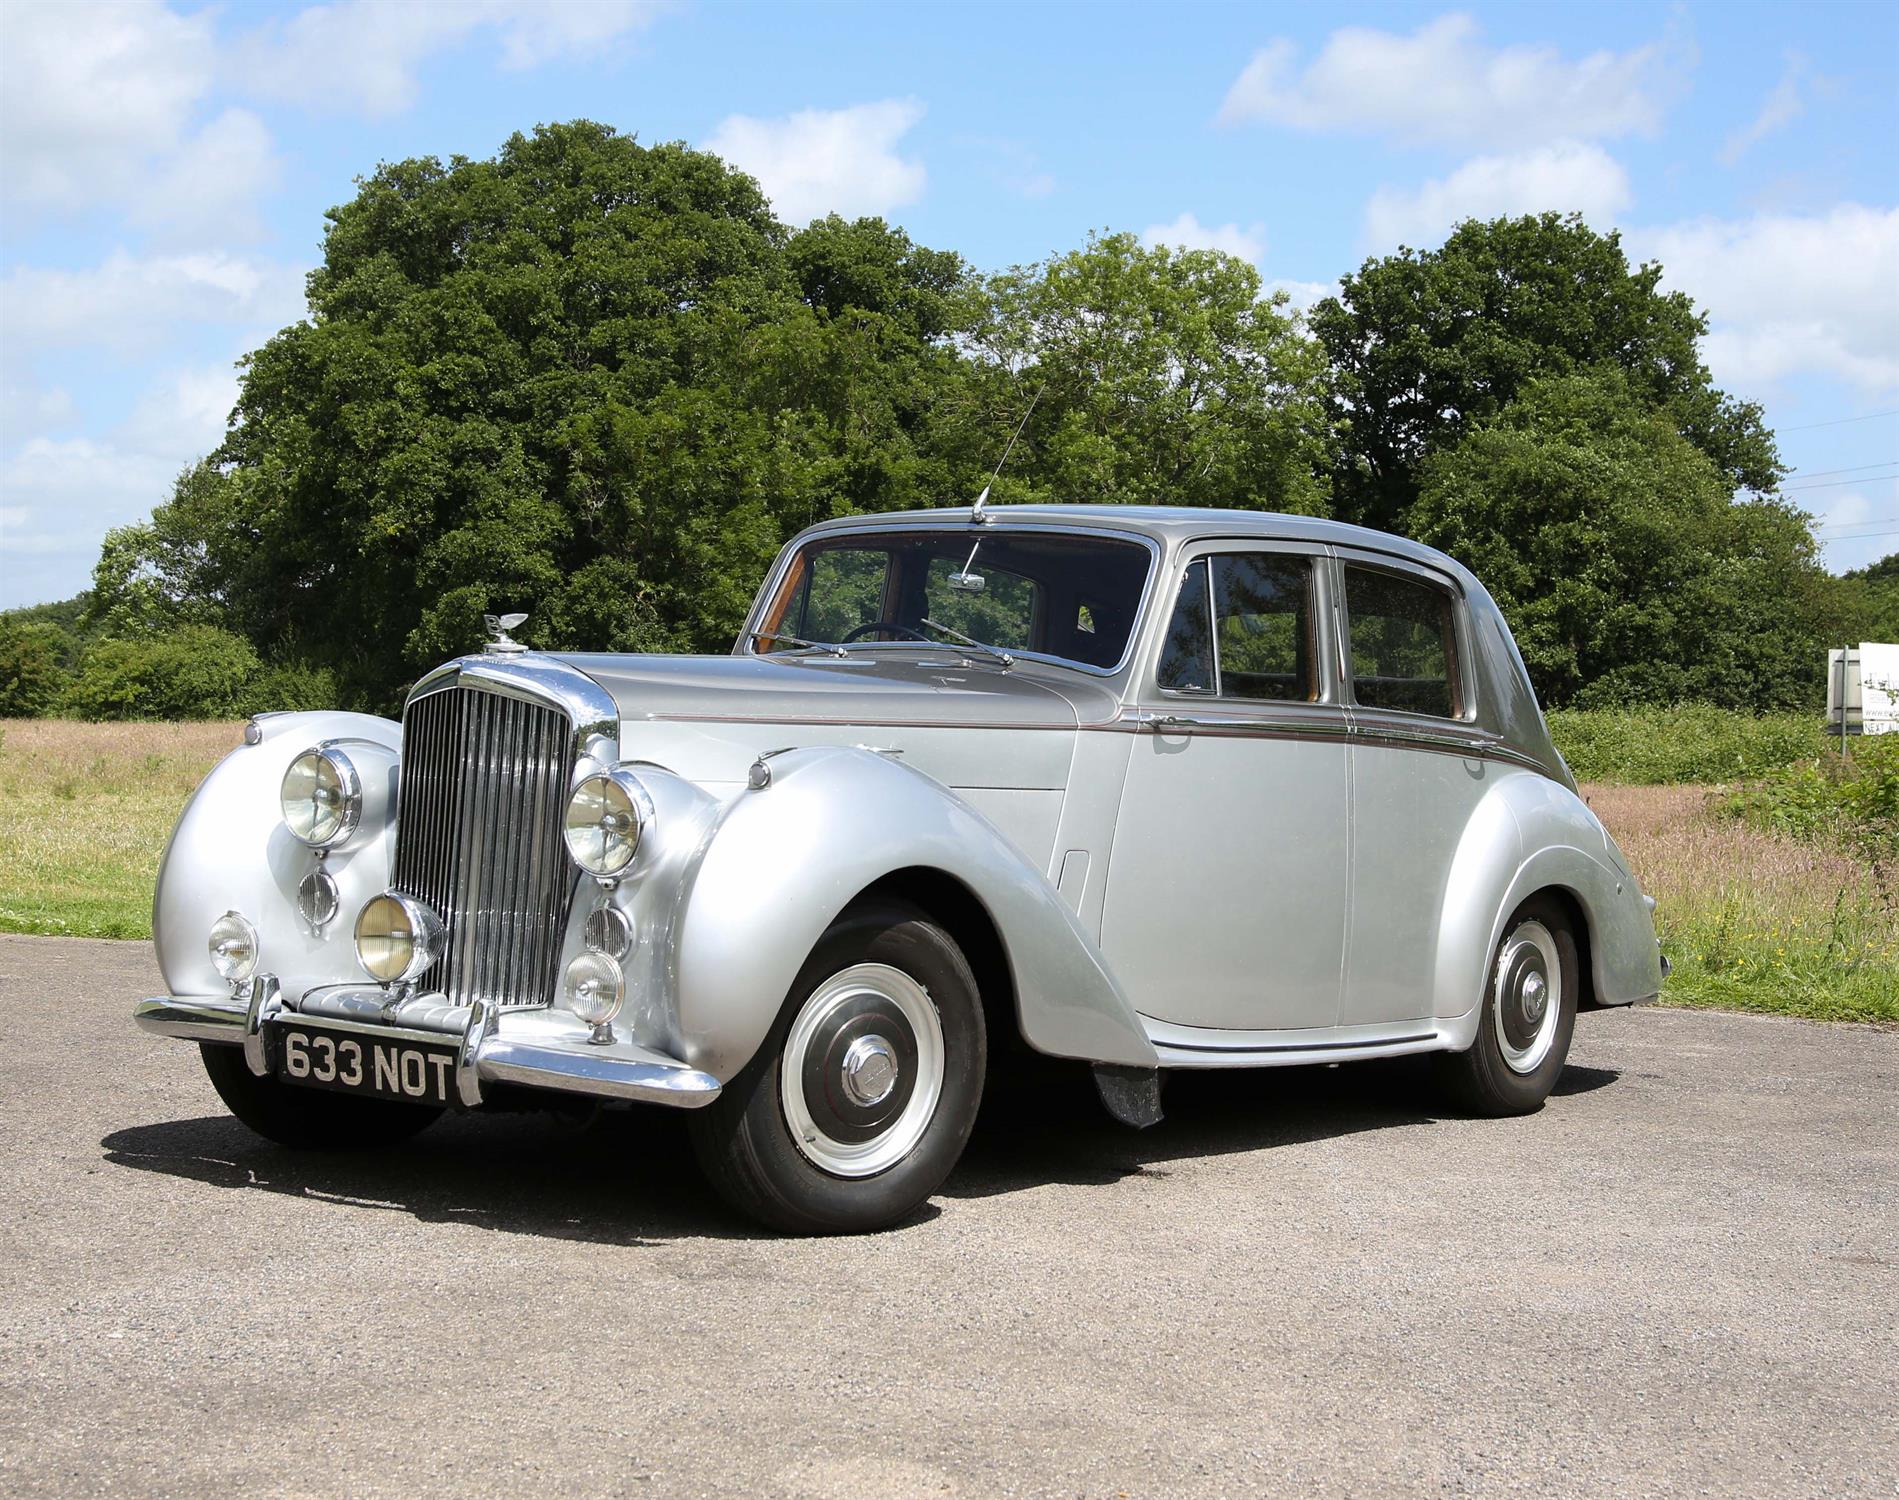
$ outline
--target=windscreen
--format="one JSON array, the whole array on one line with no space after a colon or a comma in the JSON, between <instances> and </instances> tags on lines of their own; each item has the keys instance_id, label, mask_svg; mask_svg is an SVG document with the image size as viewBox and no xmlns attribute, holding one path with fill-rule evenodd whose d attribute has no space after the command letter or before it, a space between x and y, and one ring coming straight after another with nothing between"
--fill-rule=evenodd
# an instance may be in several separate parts
<instances>
[{"instance_id":1,"label":"windscreen","mask_svg":"<svg viewBox=\"0 0 1899 1500\"><path fill-rule=\"evenodd\" d=\"M928 640L954 643L959 635L1005 651L1041 655L1091 668L1113 669L1125 656L1151 567L1151 550L1137 542L1095 534L970 530L890 532L816 539L799 550L758 626L753 648L761 653L804 649L797 641L852 645Z\"/></svg>"}]
</instances>

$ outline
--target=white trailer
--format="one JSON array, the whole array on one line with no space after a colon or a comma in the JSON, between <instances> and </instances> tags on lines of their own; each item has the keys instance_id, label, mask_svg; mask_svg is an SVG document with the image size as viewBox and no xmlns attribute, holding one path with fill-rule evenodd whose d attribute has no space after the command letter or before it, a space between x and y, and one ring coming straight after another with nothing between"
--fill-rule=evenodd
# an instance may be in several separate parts
<instances>
[{"instance_id":1,"label":"white trailer","mask_svg":"<svg viewBox=\"0 0 1899 1500\"><path fill-rule=\"evenodd\" d=\"M1863 734L1899 733L1899 644L1868 642L1829 651L1828 674L1827 726L1830 733Z\"/></svg>"}]
</instances>

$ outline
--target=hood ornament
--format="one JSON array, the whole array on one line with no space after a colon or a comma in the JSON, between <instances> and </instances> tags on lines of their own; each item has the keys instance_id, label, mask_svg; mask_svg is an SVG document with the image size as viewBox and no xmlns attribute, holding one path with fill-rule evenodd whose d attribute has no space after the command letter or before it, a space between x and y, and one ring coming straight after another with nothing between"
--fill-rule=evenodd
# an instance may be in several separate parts
<instances>
[{"instance_id":1,"label":"hood ornament","mask_svg":"<svg viewBox=\"0 0 1899 1500\"><path fill-rule=\"evenodd\" d=\"M484 651L496 654L517 654L526 652L530 647L511 638L509 632L523 624L528 617L526 612L498 615L486 614L482 617L491 638L484 644Z\"/></svg>"}]
</instances>

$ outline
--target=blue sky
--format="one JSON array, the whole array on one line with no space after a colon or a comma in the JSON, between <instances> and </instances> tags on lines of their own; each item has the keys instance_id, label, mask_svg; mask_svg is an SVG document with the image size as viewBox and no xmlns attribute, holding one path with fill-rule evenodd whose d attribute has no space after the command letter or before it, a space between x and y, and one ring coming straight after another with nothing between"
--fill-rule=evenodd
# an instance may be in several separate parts
<instances>
[{"instance_id":1,"label":"blue sky","mask_svg":"<svg viewBox=\"0 0 1899 1500\"><path fill-rule=\"evenodd\" d=\"M1458 217L1572 207L1663 267L1712 317L1707 359L1725 388L1764 404L1836 570L1899 548L1899 6L1885 5L873 6L479 0L343 0L316 6L6 0L0 17L0 607L67 596L85 586L104 530L148 513L181 467L216 444L236 388L235 358L301 312L301 279L319 255L323 212L379 161L420 154L488 156L511 131L578 115L717 150L758 176L788 222L825 212L878 213L986 268L1034 260L1110 228L1243 254L1303 304L1370 255L1437 242Z\"/></svg>"}]
</instances>

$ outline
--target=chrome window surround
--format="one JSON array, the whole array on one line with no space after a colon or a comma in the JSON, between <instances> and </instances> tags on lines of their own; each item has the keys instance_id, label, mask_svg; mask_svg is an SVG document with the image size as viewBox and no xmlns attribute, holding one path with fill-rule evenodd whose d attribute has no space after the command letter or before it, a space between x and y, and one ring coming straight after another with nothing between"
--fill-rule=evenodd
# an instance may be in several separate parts
<instances>
[{"instance_id":1,"label":"chrome window surround","mask_svg":"<svg viewBox=\"0 0 1899 1500\"><path fill-rule=\"evenodd\" d=\"M1147 549L1151 559L1123 654L1113 667L1097 667L1047 653L1009 648L1016 661L1035 661L1102 678L1115 677L1126 671L1139 646L1161 570L1162 548L1156 538L1120 527L1011 522L992 518L988 523L898 524L854 526L801 535L785 547L755 597L733 654L761 658L797 655L793 653L759 652L749 632L762 622L762 609L776 595L797 551L810 540L847 537L933 533L962 537L1019 534L1104 537L1138 543ZM918 642L855 643L850 649L875 652L917 650ZM944 648L954 647L955 642L940 642Z\"/></svg>"},{"instance_id":2,"label":"chrome window surround","mask_svg":"<svg viewBox=\"0 0 1899 1500\"><path fill-rule=\"evenodd\" d=\"M1214 685L1211 689L1170 688L1159 685L1159 657L1165 642L1157 637L1155 657L1148 674L1154 692L1164 698L1211 704L1253 704L1270 701L1278 705L1274 713L1262 714L1256 709L1238 711L1237 717L1274 725L1289 721L1278 709L1306 710L1343 707L1343 697L1334 654L1325 649L1328 628L1336 636L1336 627L1327 624L1336 619L1335 587L1330 554L1324 544L1292 541L1277 544L1270 539L1197 539L1183 545L1176 559L1180 581L1171 596L1166 618L1170 621L1188 586L1187 577L1195 565L1206 561L1205 585L1212 642ZM1218 619L1211 567L1212 558L1250 554L1303 557L1312 565L1313 626L1318 635L1313 657L1319 678L1319 696L1311 700L1269 700L1228 698L1222 691Z\"/></svg>"}]
</instances>

